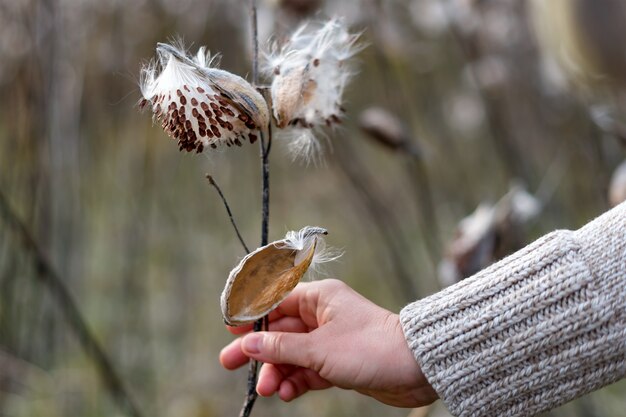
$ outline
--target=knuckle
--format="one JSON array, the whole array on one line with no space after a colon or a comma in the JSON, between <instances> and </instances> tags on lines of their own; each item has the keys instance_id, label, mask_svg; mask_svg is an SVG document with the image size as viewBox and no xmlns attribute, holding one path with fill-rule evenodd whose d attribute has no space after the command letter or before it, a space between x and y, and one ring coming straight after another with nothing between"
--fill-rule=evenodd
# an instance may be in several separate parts
<instances>
[{"instance_id":1,"label":"knuckle","mask_svg":"<svg viewBox=\"0 0 626 417\"><path fill-rule=\"evenodd\" d=\"M330 278L323 281L322 282L324 288L330 290L335 291L343 288L347 285L342 281L334 278Z\"/></svg>"},{"instance_id":2,"label":"knuckle","mask_svg":"<svg viewBox=\"0 0 626 417\"><path fill-rule=\"evenodd\" d=\"M284 351L283 346L284 340L284 336L282 333L278 333L273 335L270 339L269 347L273 357L274 357L279 361L283 361Z\"/></svg>"}]
</instances>

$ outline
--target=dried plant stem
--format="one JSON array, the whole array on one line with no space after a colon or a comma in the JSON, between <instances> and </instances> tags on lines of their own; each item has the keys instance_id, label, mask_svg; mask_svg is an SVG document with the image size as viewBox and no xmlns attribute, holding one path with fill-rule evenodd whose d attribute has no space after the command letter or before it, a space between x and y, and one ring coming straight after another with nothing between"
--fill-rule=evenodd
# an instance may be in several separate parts
<instances>
[{"instance_id":1,"label":"dried plant stem","mask_svg":"<svg viewBox=\"0 0 626 417\"><path fill-rule=\"evenodd\" d=\"M260 134L260 142L259 140L261 162L262 178L262 211L261 234L261 246L268 245L269 223L269 203L270 199L269 168L269 156L271 148L271 120L267 130L268 136L266 139L263 130ZM256 387L259 364L257 360L250 360L248 371L247 391L243 406L238 417L249 417L257 397ZM258 32L257 9L256 0L250 0L250 19L251 25L252 57L252 84L258 88L259 84L258 75ZM266 316L254 322L253 331L260 331L264 329L269 330L269 318ZM264 90L259 88L260 92L263 94Z\"/></svg>"},{"instance_id":2,"label":"dried plant stem","mask_svg":"<svg viewBox=\"0 0 626 417\"><path fill-rule=\"evenodd\" d=\"M223 203L235 232L240 242L247 255L250 251L243 238L234 219L232 212L228 203L220 188L211 175L206 174L206 178L208 179L210 184L215 188L219 195Z\"/></svg>"},{"instance_id":3,"label":"dried plant stem","mask_svg":"<svg viewBox=\"0 0 626 417\"><path fill-rule=\"evenodd\" d=\"M531 176L521 153L511 139L510 134L506 126L504 110L503 94L498 90L486 91L479 83L473 63L478 61L482 56L481 46L473 39L464 35L452 16L448 5L442 0L440 0L444 13L451 23L448 28L452 40L456 43L463 58L466 62L469 76L472 80L478 97L485 110L487 124L490 131L490 137L505 172L516 178L520 178L529 184Z\"/></svg>"},{"instance_id":4,"label":"dried plant stem","mask_svg":"<svg viewBox=\"0 0 626 417\"><path fill-rule=\"evenodd\" d=\"M440 251L441 246L439 238L439 228L436 210L433 199L433 195L427 169L420 155L411 155L407 167L415 185L415 195L420 213L421 228L424 234L424 239L429 256L435 271L440 260Z\"/></svg>"},{"instance_id":5,"label":"dried plant stem","mask_svg":"<svg viewBox=\"0 0 626 417\"><path fill-rule=\"evenodd\" d=\"M413 276L405 262L406 245L402 241L402 228L394 218L383 201L377 197L381 194L372 190L373 184L365 173L369 172L346 141L335 147L335 154L338 160L337 167L348 181L362 202L359 206L363 207L370 218L372 224L377 230L384 243L384 247L395 279L397 296L399 301L408 302L418 297L418 289Z\"/></svg>"},{"instance_id":6,"label":"dried plant stem","mask_svg":"<svg viewBox=\"0 0 626 417\"><path fill-rule=\"evenodd\" d=\"M258 67L259 61L258 56L259 56L258 33L257 4L256 0L250 0L250 17L251 31L252 53L252 81L253 85L258 86Z\"/></svg>"},{"instance_id":7,"label":"dried plant stem","mask_svg":"<svg viewBox=\"0 0 626 417\"><path fill-rule=\"evenodd\" d=\"M75 301L63 281L50 262L29 230L9 204L1 190L0 191L0 214L5 220L9 226L13 227L20 236L26 249L33 255L38 278L48 290L58 305L62 315L78 339L87 356L94 362L97 370L104 384L110 393L114 401L123 412L132 417L142 417L143 415L132 399L123 382L106 353L88 327L79 310Z\"/></svg>"}]
</instances>

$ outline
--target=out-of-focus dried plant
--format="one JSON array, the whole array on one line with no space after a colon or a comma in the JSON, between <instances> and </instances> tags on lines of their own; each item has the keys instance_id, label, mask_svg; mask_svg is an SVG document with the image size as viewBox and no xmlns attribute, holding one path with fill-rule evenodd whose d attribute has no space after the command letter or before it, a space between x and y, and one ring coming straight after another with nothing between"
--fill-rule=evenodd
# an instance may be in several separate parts
<instances>
[{"instance_id":1,"label":"out-of-focus dried plant","mask_svg":"<svg viewBox=\"0 0 626 417\"><path fill-rule=\"evenodd\" d=\"M392 150L405 152L411 155L417 156L421 156L418 147L411 141L411 136L407 128L399 119L389 112L379 107L371 107L362 112L359 118L359 126L367 135L382 145Z\"/></svg>"},{"instance_id":2,"label":"out-of-focus dried plant","mask_svg":"<svg viewBox=\"0 0 626 417\"><path fill-rule=\"evenodd\" d=\"M324 0L275 0L282 11L301 19L311 15L320 9L324 2Z\"/></svg>"},{"instance_id":3,"label":"out-of-focus dried plant","mask_svg":"<svg viewBox=\"0 0 626 417\"><path fill-rule=\"evenodd\" d=\"M439 278L442 286L448 286L476 273L492 263L521 248L526 242L524 232L525 225L539 215L542 205L540 201L519 185L513 185L507 194L502 197L496 204L481 203L472 214L461 220L458 224L454 238L449 242L445 250L444 257L439 266Z\"/></svg>"},{"instance_id":4,"label":"out-of-focus dried plant","mask_svg":"<svg viewBox=\"0 0 626 417\"><path fill-rule=\"evenodd\" d=\"M439 228L428 171L417 143L411 137L409 130L401 120L389 112L381 108L372 107L365 110L361 115L359 121L360 128L371 138L381 145L389 149L403 153L410 157L406 164L408 175L414 184L415 196L420 212L420 225L423 231L423 236L433 266L437 265L440 255Z\"/></svg>"},{"instance_id":5,"label":"out-of-focus dried plant","mask_svg":"<svg viewBox=\"0 0 626 417\"><path fill-rule=\"evenodd\" d=\"M618 0L555 0L551 1L533 0L531 4L531 15L540 43L546 52L556 59L571 79L588 88L599 84L626 87L626 55L622 44L617 40L626 38L626 4Z\"/></svg>"}]
</instances>

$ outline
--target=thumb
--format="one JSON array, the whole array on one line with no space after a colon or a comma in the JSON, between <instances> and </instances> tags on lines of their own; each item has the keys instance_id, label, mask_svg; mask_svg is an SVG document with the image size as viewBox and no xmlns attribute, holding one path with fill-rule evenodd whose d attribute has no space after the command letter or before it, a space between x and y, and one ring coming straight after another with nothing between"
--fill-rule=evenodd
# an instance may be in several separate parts
<instances>
[{"instance_id":1,"label":"thumb","mask_svg":"<svg viewBox=\"0 0 626 417\"><path fill-rule=\"evenodd\" d=\"M287 364L310 368L313 362L312 351L312 345L309 334L280 332L257 332L246 335L243 339L241 344L244 354L254 359L264 362L275 364Z\"/></svg>"}]
</instances>

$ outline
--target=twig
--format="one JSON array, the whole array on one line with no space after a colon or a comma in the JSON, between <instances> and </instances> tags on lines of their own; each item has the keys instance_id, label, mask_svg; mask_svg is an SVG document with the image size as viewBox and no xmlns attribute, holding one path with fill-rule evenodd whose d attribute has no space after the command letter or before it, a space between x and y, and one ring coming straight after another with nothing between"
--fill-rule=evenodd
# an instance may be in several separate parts
<instances>
[{"instance_id":1,"label":"twig","mask_svg":"<svg viewBox=\"0 0 626 417\"><path fill-rule=\"evenodd\" d=\"M242 246L246 252L246 254L251 253L243 238L241 234L235 221L229 205L219 186L218 185L210 174L206 174L206 178L208 179L210 184L215 188L219 195L223 203L235 232Z\"/></svg>"},{"instance_id":2,"label":"twig","mask_svg":"<svg viewBox=\"0 0 626 417\"><path fill-rule=\"evenodd\" d=\"M250 0L250 16L251 30L252 52L252 82L254 86L258 85L258 57L259 53L258 40L258 30L257 7L256 0Z\"/></svg>"},{"instance_id":3,"label":"twig","mask_svg":"<svg viewBox=\"0 0 626 417\"><path fill-rule=\"evenodd\" d=\"M24 246L34 257L38 277L48 289L57 303L64 318L75 333L81 345L86 353L94 362L102 380L120 409L128 415L134 417L142 417L143 415L132 399L123 382L107 355L87 326L79 311L76 303L63 281L43 252L30 231L11 207L0 189L0 213L7 223L15 229L22 239Z\"/></svg>"},{"instance_id":4,"label":"twig","mask_svg":"<svg viewBox=\"0 0 626 417\"><path fill-rule=\"evenodd\" d=\"M269 157L271 146L271 120L267 128L268 135L267 139L261 129L259 143L260 149L262 176L262 213L261 236L261 246L267 245L268 241L269 221ZM247 391L243 406L239 415L241 417L249 417L257 397L256 386L259 363L255 360L250 360L249 364L248 375ZM252 58L252 84L258 87L258 34L257 5L256 0L250 0L250 20L251 24ZM268 330L268 315L254 322L253 331L261 331L264 327ZM267 89L260 89L261 94L267 93Z\"/></svg>"}]
</instances>

